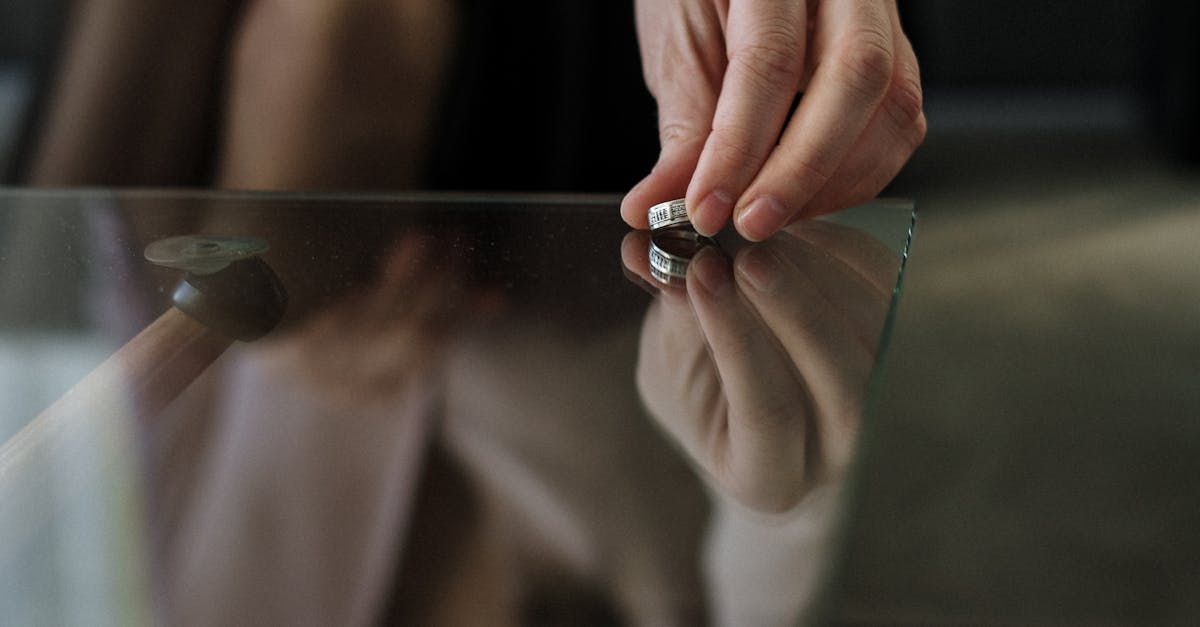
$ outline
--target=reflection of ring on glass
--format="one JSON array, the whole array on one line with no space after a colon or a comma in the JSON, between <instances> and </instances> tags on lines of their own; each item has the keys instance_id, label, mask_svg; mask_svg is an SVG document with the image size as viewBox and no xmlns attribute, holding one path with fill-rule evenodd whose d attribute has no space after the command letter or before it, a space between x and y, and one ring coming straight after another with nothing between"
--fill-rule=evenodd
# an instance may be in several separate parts
<instances>
[{"instance_id":1,"label":"reflection of ring on glass","mask_svg":"<svg viewBox=\"0 0 1200 627\"><path fill-rule=\"evenodd\" d=\"M690 224L687 213L684 199L678 199L653 205L648 212L650 229L653 231L683 225Z\"/></svg>"},{"instance_id":2,"label":"reflection of ring on glass","mask_svg":"<svg viewBox=\"0 0 1200 627\"><path fill-rule=\"evenodd\" d=\"M649 247L649 263L651 276L665 284L680 284L685 280L688 265L692 257L703 247L716 245L715 241L690 229L674 229L652 235Z\"/></svg>"},{"instance_id":3,"label":"reflection of ring on glass","mask_svg":"<svg viewBox=\"0 0 1200 627\"><path fill-rule=\"evenodd\" d=\"M661 282L668 284L681 284L685 278L689 259L678 257L665 252L658 248L655 243L651 241L649 254L650 270L652 276Z\"/></svg>"}]
</instances>

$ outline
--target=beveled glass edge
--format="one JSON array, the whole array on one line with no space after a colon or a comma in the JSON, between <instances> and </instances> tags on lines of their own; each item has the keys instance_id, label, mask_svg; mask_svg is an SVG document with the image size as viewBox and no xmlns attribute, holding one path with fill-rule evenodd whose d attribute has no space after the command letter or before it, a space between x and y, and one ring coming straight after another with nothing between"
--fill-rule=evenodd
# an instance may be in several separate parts
<instances>
[{"instance_id":1,"label":"beveled glass edge","mask_svg":"<svg viewBox=\"0 0 1200 627\"><path fill-rule=\"evenodd\" d=\"M918 220L918 210L915 202L897 199L879 199L878 202L894 206L898 209L910 208L909 224L901 249L896 279L880 336L879 347L868 380L854 457L845 477L832 524L825 567L813 604L802 618L800 624L818 626L835 624L842 592L854 518L865 477L865 457L875 449L880 396L885 380L895 322L902 297L907 266Z\"/></svg>"}]
</instances>

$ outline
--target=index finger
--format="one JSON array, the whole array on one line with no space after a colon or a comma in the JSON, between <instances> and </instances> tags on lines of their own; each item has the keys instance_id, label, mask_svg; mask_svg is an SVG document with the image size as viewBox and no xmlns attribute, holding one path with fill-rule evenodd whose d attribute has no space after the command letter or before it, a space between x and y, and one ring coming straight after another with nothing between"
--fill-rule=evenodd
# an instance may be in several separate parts
<instances>
[{"instance_id":1,"label":"index finger","mask_svg":"<svg viewBox=\"0 0 1200 627\"><path fill-rule=\"evenodd\" d=\"M800 210L829 180L867 125L884 98L894 70L895 57L892 12L895 8L883 0L823 3L818 14L818 37L827 38L817 42L825 51L802 99L783 133L782 138L740 200L736 219L739 232L750 240L763 240L792 220Z\"/></svg>"},{"instance_id":2,"label":"index finger","mask_svg":"<svg viewBox=\"0 0 1200 627\"><path fill-rule=\"evenodd\" d=\"M722 228L731 215L735 202L754 178L776 144L804 74L808 14L807 3L772 0L746 0L730 2L726 39L728 63L712 121L712 129L706 140L687 192L687 202L693 224L700 233L712 235Z\"/></svg>"}]
</instances>

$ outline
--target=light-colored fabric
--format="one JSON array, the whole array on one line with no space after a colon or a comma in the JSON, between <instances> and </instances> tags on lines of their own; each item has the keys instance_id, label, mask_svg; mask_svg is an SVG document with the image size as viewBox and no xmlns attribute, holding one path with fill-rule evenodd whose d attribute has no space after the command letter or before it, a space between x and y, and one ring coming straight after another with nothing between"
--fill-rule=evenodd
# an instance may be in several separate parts
<instances>
[{"instance_id":1,"label":"light-colored fabric","mask_svg":"<svg viewBox=\"0 0 1200 627\"><path fill-rule=\"evenodd\" d=\"M811 612L822 589L829 561L841 484L823 486L816 489L791 511L784 514L768 515L750 511L726 499L718 499L705 553L704 573L712 611L712 624L723 627L746 625L787 627L796 625Z\"/></svg>"},{"instance_id":2,"label":"light-colored fabric","mask_svg":"<svg viewBox=\"0 0 1200 627\"><path fill-rule=\"evenodd\" d=\"M297 345L284 341L234 354L226 363L218 429L198 471L201 475L165 559L167 623L182 625L372 625L377 618L411 513L411 505L435 413L438 389L417 380L398 386L395 395L353 404L309 379Z\"/></svg>"},{"instance_id":3,"label":"light-colored fabric","mask_svg":"<svg viewBox=\"0 0 1200 627\"><path fill-rule=\"evenodd\" d=\"M632 625L691 625L704 615L698 555L707 516L707 500L692 472L643 413L631 381L637 330L631 326L593 338L560 334L535 325L501 324L458 336L443 375L415 377L385 396L348 396L312 377L310 338L300 333L256 347L237 347L220 362L209 388L180 404L214 398L212 434L190 468L175 467L176 474L195 473L194 479L176 481L174 517L160 511L160 522L176 526L162 535L165 621L183 625L373 625L392 602L403 541L413 520L416 494L431 438L440 438L481 495L485 512L463 541L475 557L449 568L453 575L424 616L431 621L492 625L517 622L521 598L542 588L592 589L613 600Z\"/></svg>"}]
</instances>

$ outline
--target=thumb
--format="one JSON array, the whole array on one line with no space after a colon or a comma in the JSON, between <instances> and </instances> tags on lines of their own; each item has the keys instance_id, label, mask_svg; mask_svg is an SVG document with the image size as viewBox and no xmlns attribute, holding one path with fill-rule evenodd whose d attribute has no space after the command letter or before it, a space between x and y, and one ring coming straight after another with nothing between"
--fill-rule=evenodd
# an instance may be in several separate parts
<instances>
[{"instance_id":1,"label":"thumb","mask_svg":"<svg viewBox=\"0 0 1200 627\"><path fill-rule=\"evenodd\" d=\"M700 8L702 3L685 3L683 14L669 17L639 15L639 29L646 82L658 105L659 159L649 174L626 194L621 205L621 215L630 226L641 229L648 228L648 208L658 203L684 197L710 132L725 65L721 17L712 11Z\"/></svg>"},{"instance_id":2,"label":"thumb","mask_svg":"<svg viewBox=\"0 0 1200 627\"><path fill-rule=\"evenodd\" d=\"M687 136L673 136L669 139L660 131L662 145L658 159L651 172L627 193L621 202L621 215L630 226L640 229L648 229L648 209L658 203L684 197L708 135L707 128L702 131L687 130Z\"/></svg>"}]
</instances>

